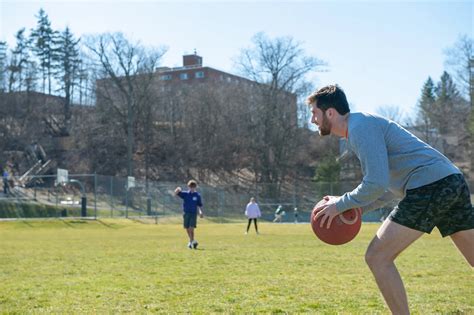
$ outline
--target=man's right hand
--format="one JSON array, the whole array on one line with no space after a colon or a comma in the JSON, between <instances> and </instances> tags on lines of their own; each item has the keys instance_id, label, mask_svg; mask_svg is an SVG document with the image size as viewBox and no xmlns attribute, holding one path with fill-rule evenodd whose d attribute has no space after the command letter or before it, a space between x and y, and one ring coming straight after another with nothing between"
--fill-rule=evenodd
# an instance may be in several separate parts
<instances>
[{"instance_id":1,"label":"man's right hand","mask_svg":"<svg viewBox=\"0 0 474 315\"><path fill-rule=\"evenodd\" d=\"M181 187L177 187L174 192L175 194L176 195L182 191Z\"/></svg>"}]
</instances>

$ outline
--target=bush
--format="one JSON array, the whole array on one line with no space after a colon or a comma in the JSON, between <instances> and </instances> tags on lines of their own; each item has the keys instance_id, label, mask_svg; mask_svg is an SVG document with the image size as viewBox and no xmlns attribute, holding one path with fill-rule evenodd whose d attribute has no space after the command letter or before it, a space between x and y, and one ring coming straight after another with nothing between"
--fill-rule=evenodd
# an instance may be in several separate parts
<instances>
[{"instance_id":1,"label":"bush","mask_svg":"<svg viewBox=\"0 0 474 315\"><path fill-rule=\"evenodd\" d=\"M47 205L29 202L21 203L13 201L7 200L0 200L0 218L38 218L68 216L80 216L80 209L76 208L64 207L57 207L53 205Z\"/></svg>"}]
</instances>

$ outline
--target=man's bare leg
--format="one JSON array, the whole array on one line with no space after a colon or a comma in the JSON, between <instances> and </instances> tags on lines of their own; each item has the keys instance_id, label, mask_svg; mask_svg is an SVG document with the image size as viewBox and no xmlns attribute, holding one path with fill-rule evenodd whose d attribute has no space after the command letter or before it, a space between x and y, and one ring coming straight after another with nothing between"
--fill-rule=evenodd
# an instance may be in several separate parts
<instances>
[{"instance_id":1,"label":"man's bare leg","mask_svg":"<svg viewBox=\"0 0 474 315\"><path fill-rule=\"evenodd\" d=\"M408 302L405 289L399 273L394 263L395 258L405 249L416 240L424 233L398 224L388 219L386 219L371 242L366 253L365 259L375 278L377 284L388 306L393 314L409 314Z\"/></svg>"},{"instance_id":2,"label":"man's bare leg","mask_svg":"<svg viewBox=\"0 0 474 315\"><path fill-rule=\"evenodd\" d=\"M457 232L451 235L450 236L452 240L463 256L464 256L471 267L474 267L474 229L469 229L471 230L466 230Z\"/></svg>"}]
</instances>

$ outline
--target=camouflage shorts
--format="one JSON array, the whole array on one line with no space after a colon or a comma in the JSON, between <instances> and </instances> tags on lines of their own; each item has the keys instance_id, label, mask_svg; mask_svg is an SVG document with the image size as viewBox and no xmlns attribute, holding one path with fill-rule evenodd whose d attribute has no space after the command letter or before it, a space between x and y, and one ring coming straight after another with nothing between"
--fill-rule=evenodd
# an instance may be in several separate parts
<instances>
[{"instance_id":1,"label":"camouflage shorts","mask_svg":"<svg viewBox=\"0 0 474 315\"><path fill-rule=\"evenodd\" d=\"M389 219L397 223L410 228L427 233L431 233L432 229L436 226L444 237L460 231L474 228L474 209L471 204L469 189L462 174L453 174L435 182L418 188L407 190L405 198L393 210L389 215Z\"/></svg>"}]
</instances>

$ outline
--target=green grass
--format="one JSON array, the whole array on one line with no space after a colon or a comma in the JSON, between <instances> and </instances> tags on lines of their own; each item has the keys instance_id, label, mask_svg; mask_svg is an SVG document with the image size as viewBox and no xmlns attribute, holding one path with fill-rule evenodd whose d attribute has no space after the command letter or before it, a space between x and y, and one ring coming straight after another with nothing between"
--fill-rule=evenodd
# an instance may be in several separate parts
<instances>
[{"instance_id":1,"label":"green grass","mask_svg":"<svg viewBox=\"0 0 474 315\"><path fill-rule=\"evenodd\" d=\"M124 220L80 221L24 221L0 223L0 313L198 313L260 313L388 314L364 259L365 249L379 225L366 223L355 240L343 246L330 246L317 241L307 224L278 224L264 223L260 225L261 235L244 235L245 223L218 224L207 221L200 221L196 234L200 244L199 250L187 250L185 232L175 219L156 225ZM474 314L474 275L471 269L448 239L443 239L436 233L424 236L399 257L397 264L406 286L413 314Z\"/></svg>"}]
</instances>

